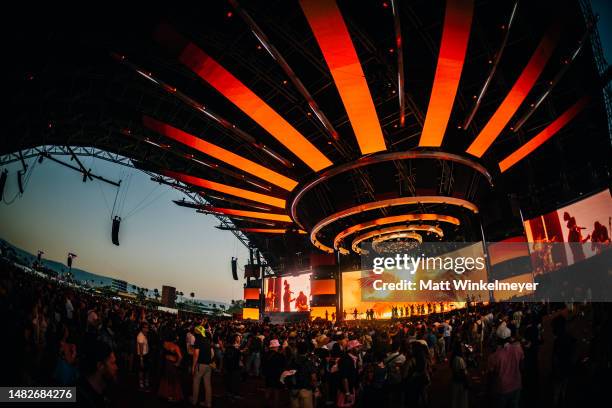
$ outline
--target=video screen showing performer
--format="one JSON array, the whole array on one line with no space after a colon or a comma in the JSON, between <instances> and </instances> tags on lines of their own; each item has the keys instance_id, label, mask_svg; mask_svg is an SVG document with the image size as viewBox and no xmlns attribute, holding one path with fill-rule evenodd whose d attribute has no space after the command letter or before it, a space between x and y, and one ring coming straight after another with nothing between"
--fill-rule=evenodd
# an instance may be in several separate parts
<instances>
[{"instance_id":1,"label":"video screen showing performer","mask_svg":"<svg viewBox=\"0 0 612 408\"><path fill-rule=\"evenodd\" d=\"M266 306L265 307L265 312L306 312L310 310L310 274L295 276L287 276L275 278L269 278L265 279Z\"/></svg>"},{"instance_id":2,"label":"video screen showing performer","mask_svg":"<svg viewBox=\"0 0 612 408\"><path fill-rule=\"evenodd\" d=\"M582 200L525 222L525 228L535 274L538 275L557 270L562 267L574 264L611 248L610 232L612 228L612 197L609 190L605 190ZM554 245L561 242L567 243L570 245Z\"/></svg>"}]
</instances>

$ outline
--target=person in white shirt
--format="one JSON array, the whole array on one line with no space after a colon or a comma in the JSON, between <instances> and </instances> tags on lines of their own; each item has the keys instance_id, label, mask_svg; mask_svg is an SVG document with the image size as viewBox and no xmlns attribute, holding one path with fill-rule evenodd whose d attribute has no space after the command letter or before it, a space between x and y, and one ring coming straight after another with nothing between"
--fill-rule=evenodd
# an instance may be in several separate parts
<instances>
[{"instance_id":1,"label":"person in white shirt","mask_svg":"<svg viewBox=\"0 0 612 408\"><path fill-rule=\"evenodd\" d=\"M66 315L68 320L72 320L73 318L74 307L73 306L71 301L69 297L66 297L65 310L66 308Z\"/></svg>"},{"instance_id":2,"label":"person in white shirt","mask_svg":"<svg viewBox=\"0 0 612 408\"><path fill-rule=\"evenodd\" d=\"M136 354L137 354L139 365L139 388L144 391L148 390L149 386L149 348L147 335L149 330L148 324L143 322L141 329L136 338L137 346Z\"/></svg>"}]
</instances>

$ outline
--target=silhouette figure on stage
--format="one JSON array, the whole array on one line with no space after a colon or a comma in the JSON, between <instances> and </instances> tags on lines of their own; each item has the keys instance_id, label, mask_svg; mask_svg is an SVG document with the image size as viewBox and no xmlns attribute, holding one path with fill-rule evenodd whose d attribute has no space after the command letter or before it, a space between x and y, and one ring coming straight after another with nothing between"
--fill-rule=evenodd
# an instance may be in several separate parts
<instances>
[{"instance_id":1,"label":"silhouette figure on stage","mask_svg":"<svg viewBox=\"0 0 612 408\"><path fill-rule=\"evenodd\" d=\"M593 231L591 237L591 250L596 253L600 253L609 245L611 241L610 237L608 233L608 229L598 221L595 221Z\"/></svg>"},{"instance_id":2,"label":"silhouette figure on stage","mask_svg":"<svg viewBox=\"0 0 612 408\"><path fill-rule=\"evenodd\" d=\"M298 296L295 300L295 302L296 310L300 312L307 311L308 311L307 297L306 296L303 292L304 291L300 291Z\"/></svg>"},{"instance_id":3,"label":"silhouette figure on stage","mask_svg":"<svg viewBox=\"0 0 612 408\"><path fill-rule=\"evenodd\" d=\"M568 242L583 243L589 240L590 235L583 239L581 231L582 230L587 228L578 226L576 222L575 217L570 216L569 212L564 212L563 219L568 222L566 225L569 231L568 234ZM582 245L574 244L571 246L574 262L585 259L584 251L583 250Z\"/></svg>"},{"instance_id":4,"label":"silhouette figure on stage","mask_svg":"<svg viewBox=\"0 0 612 408\"><path fill-rule=\"evenodd\" d=\"M290 303L296 299L291 299L291 294L293 294L294 293L290 290L290 286L286 279L284 282L283 307L283 311L285 312L289 312L291 311L291 307Z\"/></svg>"},{"instance_id":5,"label":"silhouette figure on stage","mask_svg":"<svg viewBox=\"0 0 612 408\"><path fill-rule=\"evenodd\" d=\"M274 299L276 298L276 294L273 292L272 287L268 287L268 291L266 294L266 310L269 311L273 311L274 309Z\"/></svg>"}]
</instances>

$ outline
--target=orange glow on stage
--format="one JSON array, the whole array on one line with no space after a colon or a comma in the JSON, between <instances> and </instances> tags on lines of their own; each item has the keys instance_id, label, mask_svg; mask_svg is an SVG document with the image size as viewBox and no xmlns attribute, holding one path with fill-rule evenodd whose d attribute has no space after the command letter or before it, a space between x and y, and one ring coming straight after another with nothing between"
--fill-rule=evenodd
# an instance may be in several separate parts
<instances>
[{"instance_id":1,"label":"orange glow on stage","mask_svg":"<svg viewBox=\"0 0 612 408\"><path fill-rule=\"evenodd\" d=\"M340 11L335 1L331 0L302 0L300 3L328 66L346 110L362 154L367 154L386 150L386 146L374 104L359 60L348 30Z\"/></svg>"},{"instance_id":2,"label":"orange glow on stage","mask_svg":"<svg viewBox=\"0 0 612 408\"><path fill-rule=\"evenodd\" d=\"M590 98L589 96L584 96L556 119L537 135L522 146L499 163L500 171L504 172L523 159L535 150L553 136L584 109L589 102Z\"/></svg>"},{"instance_id":3,"label":"orange glow on stage","mask_svg":"<svg viewBox=\"0 0 612 408\"><path fill-rule=\"evenodd\" d=\"M297 182L276 172L214 144L208 142L174 127L147 116L143 116L143 122L146 127L178 142L195 149L254 176L278 186L290 192L297 184Z\"/></svg>"},{"instance_id":4,"label":"orange glow on stage","mask_svg":"<svg viewBox=\"0 0 612 408\"><path fill-rule=\"evenodd\" d=\"M251 191L227 185L204 179L168 170L165 170L160 173L167 176L188 184L234 196L261 203L280 208L285 208L285 200Z\"/></svg>"},{"instance_id":5,"label":"orange glow on stage","mask_svg":"<svg viewBox=\"0 0 612 408\"><path fill-rule=\"evenodd\" d=\"M329 306L315 306L310 308L310 318L313 319L319 318L324 319L326 319L326 311L327 313L327 318L330 322L332 319L332 313L335 314L336 312L336 308L334 305L333 307Z\"/></svg>"},{"instance_id":6,"label":"orange glow on stage","mask_svg":"<svg viewBox=\"0 0 612 408\"><path fill-rule=\"evenodd\" d=\"M419 146L437 147L441 146L451 113L460 80L469 38L474 6L473 0L448 0L446 8L443 33L435 76L426 117L420 140Z\"/></svg>"},{"instance_id":7,"label":"orange glow on stage","mask_svg":"<svg viewBox=\"0 0 612 408\"><path fill-rule=\"evenodd\" d=\"M482 157L487 150L493 143L503 130L528 95L547 63L555 48L560 32L560 24L557 23L552 26L541 41L528 63L510 91L496 111L482 130L466 151L468 153L477 157Z\"/></svg>"},{"instance_id":8,"label":"orange glow on stage","mask_svg":"<svg viewBox=\"0 0 612 408\"><path fill-rule=\"evenodd\" d=\"M318 171L332 165L331 161L297 130L244 84L216 61L193 43L189 43L182 51L179 58L181 62L191 69L199 76L249 116L313 170Z\"/></svg>"},{"instance_id":9,"label":"orange glow on stage","mask_svg":"<svg viewBox=\"0 0 612 408\"><path fill-rule=\"evenodd\" d=\"M455 225L460 225L460 221L456 218L448 215L432 214L406 214L396 216L384 217L367 222L355 225L344 230L337 235L334 240L334 248L342 252L343 249L339 247L339 243L347 236L359 231L378 226L397 223L415 221L431 221L446 222Z\"/></svg>"}]
</instances>

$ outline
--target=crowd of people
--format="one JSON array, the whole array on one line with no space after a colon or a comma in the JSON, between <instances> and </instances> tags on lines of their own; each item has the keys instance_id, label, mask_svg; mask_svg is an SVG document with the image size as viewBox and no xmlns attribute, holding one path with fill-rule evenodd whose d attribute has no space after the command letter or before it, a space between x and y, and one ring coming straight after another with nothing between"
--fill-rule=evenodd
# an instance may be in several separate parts
<instances>
[{"instance_id":1,"label":"crowd of people","mask_svg":"<svg viewBox=\"0 0 612 408\"><path fill-rule=\"evenodd\" d=\"M77 386L77 404L83 407L120 406L126 395L112 391L118 387L143 396L155 393L162 402L204 406L381 407L429 407L436 400L449 407L488 406L515 407L544 402L544 406L567 406L576 401L589 401L596 389L604 390L605 379L610 373L610 309L606 304L580 305L560 305L540 303L472 304L466 309L401 318L401 313L386 321L363 320L336 322L323 319L275 325L268 322L215 318L181 312L177 315L147 308L135 302L118 300L88 292L28 273L7 263L1 263L0 298L5 330L7 366L3 371L2 385L23 386ZM263 389L256 401L244 399L244 388L250 385ZM552 345L548 353L541 352L548 341ZM129 376L135 379L134 385L125 385ZM586 385L592 394L585 397ZM545 354L551 359L543 365Z\"/></svg>"}]
</instances>

